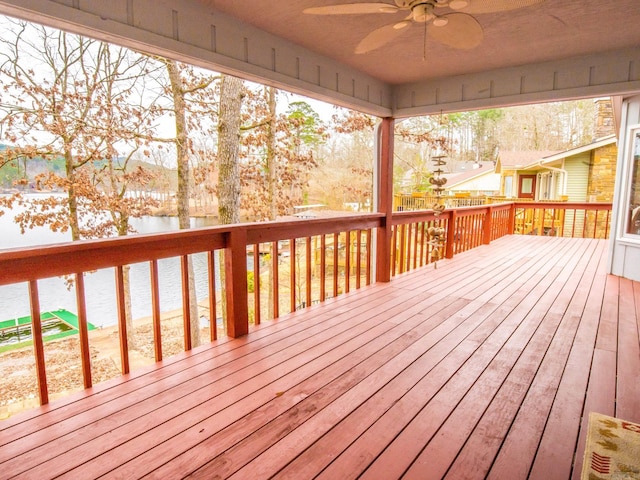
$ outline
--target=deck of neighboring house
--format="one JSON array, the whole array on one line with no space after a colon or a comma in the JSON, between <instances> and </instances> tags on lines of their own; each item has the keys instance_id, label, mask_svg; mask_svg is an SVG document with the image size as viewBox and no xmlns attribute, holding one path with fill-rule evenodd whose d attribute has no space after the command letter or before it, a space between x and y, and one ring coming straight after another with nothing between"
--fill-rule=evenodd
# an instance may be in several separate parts
<instances>
[{"instance_id":1,"label":"deck of neighboring house","mask_svg":"<svg viewBox=\"0 0 640 480\"><path fill-rule=\"evenodd\" d=\"M491 243L397 277L387 284L375 284L257 327L243 338L222 340L166 360L158 365L0 422L0 478L183 478L216 478L437 479L442 478L559 479L578 478L581 467L587 412L594 411L640 422L640 284L606 274L607 240L508 235Z\"/></svg>"}]
</instances>

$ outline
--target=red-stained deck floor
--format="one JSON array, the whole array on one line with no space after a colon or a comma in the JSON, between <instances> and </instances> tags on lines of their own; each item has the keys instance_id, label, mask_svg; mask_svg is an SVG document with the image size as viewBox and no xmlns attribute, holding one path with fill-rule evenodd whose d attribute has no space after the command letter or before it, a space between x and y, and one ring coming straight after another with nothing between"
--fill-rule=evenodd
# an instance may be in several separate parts
<instances>
[{"instance_id":1,"label":"red-stained deck floor","mask_svg":"<svg viewBox=\"0 0 640 480\"><path fill-rule=\"evenodd\" d=\"M606 241L523 236L509 236L446 261L398 277L388 284L377 284L255 328L248 336L199 348L117 381L100 384L92 390L0 422L0 478L183 478L397 479L482 478L507 479L566 479L579 477L587 415L592 410L640 423L640 284L606 274Z\"/></svg>"}]
</instances>

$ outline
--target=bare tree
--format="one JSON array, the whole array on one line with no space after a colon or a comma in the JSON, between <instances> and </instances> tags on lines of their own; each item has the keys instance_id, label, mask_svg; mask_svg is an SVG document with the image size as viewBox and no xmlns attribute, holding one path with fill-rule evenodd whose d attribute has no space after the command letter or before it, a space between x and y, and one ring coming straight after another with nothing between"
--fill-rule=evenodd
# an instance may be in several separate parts
<instances>
[{"instance_id":1,"label":"bare tree","mask_svg":"<svg viewBox=\"0 0 640 480\"><path fill-rule=\"evenodd\" d=\"M172 105L170 109L175 121L175 137L166 140L173 142L176 150L177 168L177 212L180 229L190 229L190 205L191 193L190 183L192 179L190 165L190 159L194 153L192 140L196 132L206 131L209 126L201 119L215 115L215 82L220 77L208 72L202 72L190 66L165 58L158 59L166 66L169 82L169 92L172 99ZM191 259L189 257L188 266L189 290L189 302L191 322L191 346L196 346L200 344L200 332L198 306L195 288L195 276Z\"/></svg>"},{"instance_id":2,"label":"bare tree","mask_svg":"<svg viewBox=\"0 0 640 480\"><path fill-rule=\"evenodd\" d=\"M3 139L13 145L4 152L5 160L20 158L32 159L39 158L60 162L64 165L64 172L49 170L35 177L35 188L45 191L63 191L65 195L28 198L19 193L2 199L2 206L9 209L14 203L31 206L15 218L22 230L45 225L56 231L70 231L72 240L128 234L131 230L129 220L149 213L153 200L142 203L133 199L127 194L130 189L139 189L151 179L152 173L139 166L130 169L129 162L134 153L145 146L144 138L152 129L157 112L142 92L143 79L151 67L147 57L97 41L18 21L7 20L0 45L0 74L6 87L2 92L0 125ZM126 312L130 345L134 348L130 307Z\"/></svg>"}]
</instances>

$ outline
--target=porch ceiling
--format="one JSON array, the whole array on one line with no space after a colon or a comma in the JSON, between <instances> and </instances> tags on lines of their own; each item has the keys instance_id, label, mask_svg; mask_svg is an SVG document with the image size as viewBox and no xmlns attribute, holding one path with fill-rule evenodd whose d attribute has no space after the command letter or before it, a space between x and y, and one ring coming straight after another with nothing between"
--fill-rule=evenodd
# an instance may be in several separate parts
<instances>
[{"instance_id":1,"label":"porch ceiling","mask_svg":"<svg viewBox=\"0 0 640 480\"><path fill-rule=\"evenodd\" d=\"M546 1L537 5L499 13L474 15L484 29L484 39L478 47L470 50L458 50L429 39L426 45L426 58L423 59L424 45L423 28L415 23L383 47L365 54L354 54L355 47L370 31L398 21L407 15L406 11L394 14L339 15L317 16L302 13L305 8L346 3L361 3L361 0L304 0L293 2L284 2L280 0L199 0L204 4L233 16L270 33L340 62L389 84L398 85L420 82L425 80L565 59L572 57L619 50L640 45L640 30L634 27L640 22L640 10L636 0L621 0L614 2L595 0ZM393 0L381 0L385 3L394 4Z\"/></svg>"},{"instance_id":2,"label":"porch ceiling","mask_svg":"<svg viewBox=\"0 0 640 480\"><path fill-rule=\"evenodd\" d=\"M598 0L547 0L537 5L496 13L474 14L484 32L484 40L471 50L457 50L424 37L422 24L412 24L393 40L382 47L364 54L354 54L355 47L370 31L403 19L407 13L321 16L303 14L304 8L362 2L358 0L301 0L294 2L267 0L117 0L106 2L95 0L0 0L0 12L52 25L181 59L380 116L403 116L600 95L622 95L640 91L640 11L636 0L605 2ZM495 0L471 0L480 4ZM380 0L393 5L393 0Z\"/></svg>"}]
</instances>

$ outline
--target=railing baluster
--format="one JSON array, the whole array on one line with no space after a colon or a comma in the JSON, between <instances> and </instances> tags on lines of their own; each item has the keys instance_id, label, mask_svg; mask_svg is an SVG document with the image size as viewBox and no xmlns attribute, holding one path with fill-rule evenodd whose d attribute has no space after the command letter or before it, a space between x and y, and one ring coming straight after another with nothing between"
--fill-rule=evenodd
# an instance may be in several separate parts
<instances>
[{"instance_id":1,"label":"railing baluster","mask_svg":"<svg viewBox=\"0 0 640 480\"><path fill-rule=\"evenodd\" d=\"M127 325L125 301L124 274L124 267L120 265L121 266L116 266L115 272L116 278L116 295L118 318L119 334L121 363L121 370L123 374L128 374L130 370L128 350Z\"/></svg>"},{"instance_id":2,"label":"railing baluster","mask_svg":"<svg viewBox=\"0 0 640 480\"><path fill-rule=\"evenodd\" d=\"M399 226L396 226L392 227L392 250L391 255L392 253L391 264L391 277L395 276L396 272L397 245L397 233Z\"/></svg>"},{"instance_id":3,"label":"railing baluster","mask_svg":"<svg viewBox=\"0 0 640 480\"><path fill-rule=\"evenodd\" d=\"M181 255L181 269L182 291L183 315L184 350L187 351L191 350L192 346L191 335L191 315L190 296L189 291L190 287L189 283L189 259L188 255Z\"/></svg>"},{"instance_id":4,"label":"railing baluster","mask_svg":"<svg viewBox=\"0 0 640 480\"><path fill-rule=\"evenodd\" d=\"M326 298L326 239L324 233L320 237L320 301L324 302Z\"/></svg>"},{"instance_id":5,"label":"railing baluster","mask_svg":"<svg viewBox=\"0 0 640 480\"><path fill-rule=\"evenodd\" d=\"M416 253L416 244L415 240L416 234L418 230L418 225L412 222L409 225L409 235L407 235L407 271L411 270L412 259L415 263ZM416 268L414 264L413 268ZM411 240L413 237L413 241Z\"/></svg>"},{"instance_id":6,"label":"railing baluster","mask_svg":"<svg viewBox=\"0 0 640 480\"><path fill-rule=\"evenodd\" d=\"M407 235L407 229L408 225L403 224L399 226L400 230L399 249L399 256L398 269L400 274L405 272L405 258L408 254L407 249L407 241L406 243Z\"/></svg>"},{"instance_id":7,"label":"railing baluster","mask_svg":"<svg viewBox=\"0 0 640 480\"><path fill-rule=\"evenodd\" d=\"M278 242L272 242L272 258L273 280L273 284L271 287L273 290L273 310L274 318L279 318L279 257Z\"/></svg>"},{"instance_id":8,"label":"railing baluster","mask_svg":"<svg viewBox=\"0 0 640 480\"><path fill-rule=\"evenodd\" d=\"M333 295L335 298L338 294L338 283L339 277L338 279L339 256L339 234L334 232L333 239Z\"/></svg>"},{"instance_id":9,"label":"railing baluster","mask_svg":"<svg viewBox=\"0 0 640 480\"><path fill-rule=\"evenodd\" d=\"M291 238L289 242L290 254L290 311L293 312L296 310L296 246L296 242L295 238Z\"/></svg>"},{"instance_id":10,"label":"railing baluster","mask_svg":"<svg viewBox=\"0 0 640 480\"><path fill-rule=\"evenodd\" d=\"M311 259L312 251L311 245L312 237L306 237L306 300L306 306L310 307L312 303L312 263Z\"/></svg>"},{"instance_id":11,"label":"railing baluster","mask_svg":"<svg viewBox=\"0 0 640 480\"><path fill-rule=\"evenodd\" d=\"M371 265L372 261L372 247L371 243L372 233L371 228L366 231L366 251L367 257L366 280L366 285L370 285L372 280L372 272L373 270Z\"/></svg>"},{"instance_id":12,"label":"railing baluster","mask_svg":"<svg viewBox=\"0 0 640 480\"><path fill-rule=\"evenodd\" d=\"M351 231L348 229L345 233L345 265L344 269L345 273L344 277L345 279L345 293L349 293L350 289L350 284L351 252Z\"/></svg>"},{"instance_id":13,"label":"railing baluster","mask_svg":"<svg viewBox=\"0 0 640 480\"><path fill-rule=\"evenodd\" d=\"M361 257L362 253L361 249L362 237L362 232L359 228L357 231L356 260L356 289L359 289L361 285Z\"/></svg>"},{"instance_id":14,"label":"railing baluster","mask_svg":"<svg viewBox=\"0 0 640 480\"><path fill-rule=\"evenodd\" d=\"M75 274L76 299L76 303L78 311L77 317L80 343L81 362L82 368L84 389L92 387L92 378L90 352L89 344L87 320L84 275L80 272Z\"/></svg>"},{"instance_id":15,"label":"railing baluster","mask_svg":"<svg viewBox=\"0 0 640 480\"><path fill-rule=\"evenodd\" d=\"M150 277L151 289L152 313L154 347L155 361L162 361L162 348L161 325L160 300L159 297L159 284L158 261L153 259L150 263Z\"/></svg>"},{"instance_id":16,"label":"railing baluster","mask_svg":"<svg viewBox=\"0 0 640 480\"><path fill-rule=\"evenodd\" d=\"M255 243L253 246L254 272L254 324L258 326L261 322L261 301L260 294L260 245Z\"/></svg>"},{"instance_id":17,"label":"railing baluster","mask_svg":"<svg viewBox=\"0 0 640 480\"><path fill-rule=\"evenodd\" d=\"M421 222L420 235L420 239L419 260L419 265L420 267L424 266L425 234L425 230L426 222L422 221L424 222Z\"/></svg>"},{"instance_id":18,"label":"railing baluster","mask_svg":"<svg viewBox=\"0 0 640 480\"><path fill-rule=\"evenodd\" d=\"M44 405L49 402L48 395L48 389L42 332L42 327L40 307L37 280L31 280L29 283L30 309L32 334L35 358L35 364L40 404Z\"/></svg>"},{"instance_id":19,"label":"railing baluster","mask_svg":"<svg viewBox=\"0 0 640 480\"><path fill-rule=\"evenodd\" d=\"M215 251L209 250L207 253L209 299L209 316L210 336L210 340L213 341L217 340L217 302L216 291L215 268Z\"/></svg>"}]
</instances>

